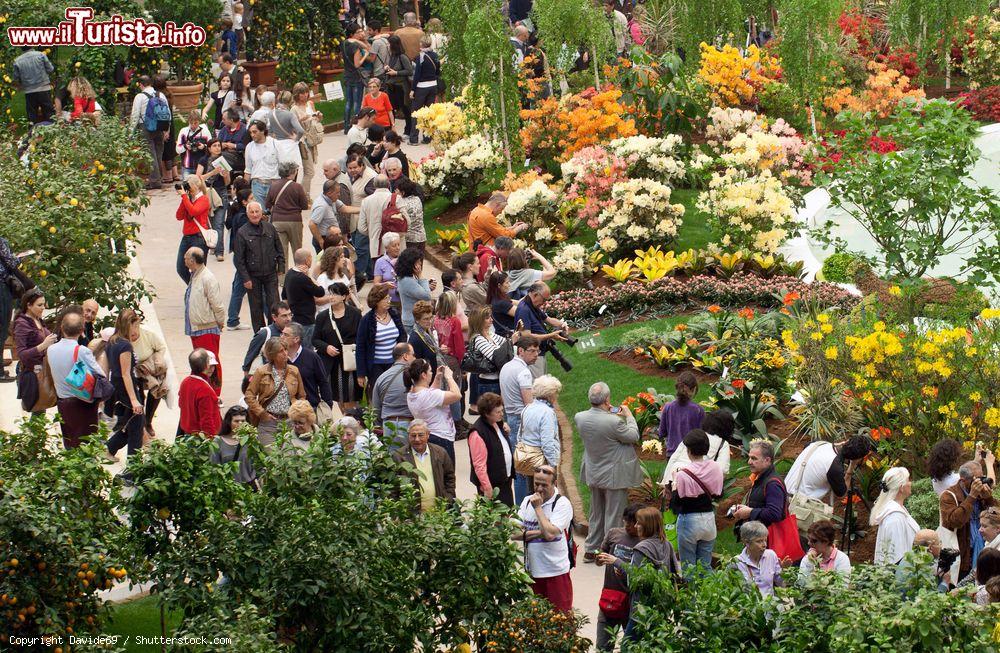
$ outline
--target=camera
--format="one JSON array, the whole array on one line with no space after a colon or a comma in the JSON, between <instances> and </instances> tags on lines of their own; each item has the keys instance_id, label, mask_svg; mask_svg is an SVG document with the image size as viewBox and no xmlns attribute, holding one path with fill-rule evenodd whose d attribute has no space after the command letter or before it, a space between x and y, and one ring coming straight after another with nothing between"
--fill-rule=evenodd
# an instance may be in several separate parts
<instances>
[{"instance_id":1,"label":"camera","mask_svg":"<svg viewBox=\"0 0 1000 653\"><path fill-rule=\"evenodd\" d=\"M735 514L737 510L738 506L734 504L727 510L726 517L730 519L734 518Z\"/></svg>"},{"instance_id":2,"label":"camera","mask_svg":"<svg viewBox=\"0 0 1000 653\"><path fill-rule=\"evenodd\" d=\"M994 480L986 476L985 476L978 477L982 484L992 487L993 483L994 485Z\"/></svg>"},{"instance_id":3,"label":"camera","mask_svg":"<svg viewBox=\"0 0 1000 653\"><path fill-rule=\"evenodd\" d=\"M186 192L190 192L190 184L186 180L182 182L174 184L174 188L178 191L182 189Z\"/></svg>"},{"instance_id":4,"label":"camera","mask_svg":"<svg viewBox=\"0 0 1000 653\"><path fill-rule=\"evenodd\" d=\"M561 354L556 346L550 340L546 340L541 343L541 349L542 355L546 354L551 354L555 360L559 363L565 372L569 372L572 371L573 367L572 363Z\"/></svg>"},{"instance_id":5,"label":"camera","mask_svg":"<svg viewBox=\"0 0 1000 653\"><path fill-rule=\"evenodd\" d=\"M959 550L952 548L943 548L940 552L938 562L937 571L942 574L947 572L958 558L960 554Z\"/></svg>"},{"instance_id":6,"label":"camera","mask_svg":"<svg viewBox=\"0 0 1000 653\"><path fill-rule=\"evenodd\" d=\"M562 335L565 339L566 345L573 347L578 343L578 339L573 337L569 333L565 328L562 332Z\"/></svg>"}]
</instances>

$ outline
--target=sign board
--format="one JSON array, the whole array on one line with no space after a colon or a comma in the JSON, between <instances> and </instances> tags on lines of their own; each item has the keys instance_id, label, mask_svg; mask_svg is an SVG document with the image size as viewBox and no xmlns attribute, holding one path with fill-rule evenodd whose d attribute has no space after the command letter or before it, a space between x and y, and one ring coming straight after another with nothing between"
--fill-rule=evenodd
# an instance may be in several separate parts
<instances>
[{"instance_id":1,"label":"sign board","mask_svg":"<svg viewBox=\"0 0 1000 653\"><path fill-rule=\"evenodd\" d=\"M340 100L344 99L344 92L340 81L334 81L323 84L323 87L326 98L329 101Z\"/></svg>"}]
</instances>

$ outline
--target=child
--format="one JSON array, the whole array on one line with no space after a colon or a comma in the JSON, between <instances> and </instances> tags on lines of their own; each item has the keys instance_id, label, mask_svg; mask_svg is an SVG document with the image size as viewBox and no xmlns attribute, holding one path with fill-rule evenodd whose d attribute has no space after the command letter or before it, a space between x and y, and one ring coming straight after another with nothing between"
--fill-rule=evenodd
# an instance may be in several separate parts
<instances>
[{"instance_id":1,"label":"child","mask_svg":"<svg viewBox=\"0 0 1000 653\"><path fill-rule=\"evenodd\" d=\"M221 42L220 52L229 54L236 61L238 50L238 37L234 29L233 20L226 18L221 19L222 32L220 36Z\"/></svg>"},{"instance_id":2,"label":"child","mask_svg":"<svg viewBox=\"0 0 1000 653\"><path fill-rule=\"evenodd\" d=\"M698 391L698 385L695 376L690 372L684 372L677 377L676 384L676 399L665 407L662 412L659 428L659 437L664 443L668 459L678 447L685 435L692 430L701 428L704 417L704 409L692 400Z\"/></svg>"},{"instance_id":3,"label":"child","mask_svg":"<svg viewBox=\"0 0 1000 653\"><path fill-rule=\"evenodd\" d=\"M245 35L243 27L244 9L242 2L234 2L232 8L232 28L237 37L237 46L236 51L232 53L234 60L238 59L237 55L242 49L245 39Z\"/></svg>"}]
</instances>

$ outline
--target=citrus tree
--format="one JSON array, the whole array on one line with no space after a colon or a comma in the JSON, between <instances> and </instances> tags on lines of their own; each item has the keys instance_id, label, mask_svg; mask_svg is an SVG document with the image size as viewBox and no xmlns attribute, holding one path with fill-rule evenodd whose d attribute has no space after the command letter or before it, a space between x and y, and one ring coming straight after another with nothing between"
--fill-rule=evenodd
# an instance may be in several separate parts
<instances>
[{"instance_id":1,"label":"citrus tree","mask_svg":"<svg viewBox=\"0 0 1000 653\"><path fill-rule=\"evenodd\" d=\"M141 298L150 296L142 279L135 278L127 271L137 240L139 225L130 218L149 203L137 171L150 164L147 149L138 134L113 120L103 120L98 127L87 123L59 124L35 130L22 160L17 139L10 133L0 137L0 204L5 216L0 231L15 251L37 250L23 261L22 269L46 293L50 306L81 302L90 297L113 310L138 305Z\"/></svg>"}]
</instances>

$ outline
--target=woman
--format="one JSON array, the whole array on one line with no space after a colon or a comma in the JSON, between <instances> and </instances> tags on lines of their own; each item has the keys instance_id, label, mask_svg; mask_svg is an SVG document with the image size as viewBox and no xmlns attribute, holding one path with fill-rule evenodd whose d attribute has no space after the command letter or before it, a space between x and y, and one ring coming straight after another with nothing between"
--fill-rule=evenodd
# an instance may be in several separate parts
<instances>
[{"instance_id":1,"label":"woman","mask_svg":"<svg viewBox=\"0 0 1000 653\"><path fill-rule=\"evenodd\" d=\"M776 553L772 550L767 548L768 538L768 531L766 526L758 521L747 521L741 526L740 537L745 544L744 548L733 564L743 575L747 581L757 587L763 596L770 596L774 594L774 588L784 586L784 582L781 576L781 566Z\"/></svg>"},{"instance_id":2,"label":"woman","mask_svg":"<svg viewBox=\"0 0 1000 653\"><path fill-rule=\"evenodd\" d=\"M170 389L167 384L166 345L162 338L158 334L140 326L138 338L132 343L139 385L146 397L144 406L145 428L144 445L147 440L157 437L152 422L157 409L162 399L168 395Z\"/></svg>"},{"instance_id":3,"label":"woman","mask_svg":"<svg viewBox=\"0 0 1000 653\"><path fill-rule=\"evenodd\" d=\"M182 155L181 164L182 174L185 178L197 172L198 168L204 166L208 156L207 143L213 138L207 126L201 123L201 115L195 108L188 113L188 125L182 129L178 135L175 149L177 154Z\"/></svg>"},{"instance_id":4,"label":"woman","mask_svg":"<svg viewBox=\"0 0 1000 653\"><path fill-rule=\"evenodd\" d=\"M405 236L406 248L418 250L422 252L425 250L427 237L425 232L423 202L418 185L408 178L401 178L396 182L397 202L397 207L407 220L407 232Z\"/></svg>"},{"instance_id":5,"label":"woman","mask_svg":"<svg viewBox=\"0 0 1000 653\"><path fill-rule=\"evenodd\" d=\"M667 456L671 456L679 446L684 436L693 429L701 429L705 414L704 409L693 400L698 391L697 379L693 373L687 371L681 373L675 381L676 399L665 406L661 414L658 431L659 437L664 444Z\"/></svg>"},{"instance_id":6,"label":"woman","mask_svg":"<svg viewBox=\"0 0 1000 653\"><path fill-rule=\"evenodd\" d=\"M646 40L646 36L644 32L644 23L647 15L645 7L640 4L636 4L633 9L632 16L628 23L629 34L633 42L638 45L643 45Z\"/></svg>"},{"instance_id":7,"label":"woman","mask_svg":"<svg viewBox=\"0 0 1000 653\"><path fill-rule=\"evenodd\" d=\"M203 182L197 175L191 174L185 180L185 188L176 191L181 200L175 215L176 219L182 222L182 237L178 249L176 264L176 271L186 285L190 282L191 274L184 262L184 257L188 249L192 247L200 247L207 257L209 250L202 232L210 228L209 224L210 202Z\"/></svg>"},{"instance_id":8,"label":"woman","mask_svg":"<svg viewBox=\"0 0 1000 653\"><path fill-rule=\"evenodd\" d=\"M491 308L494 326L501 335L508 336L515 331L516 321L514 317L519 300L512 300L509 295L509 280L506 272L494 272L488 277L486 302Z\"/></svg>"},{"instance_id":9,"label":"woman","mask_svg":"<svg viewBox=\"0 0 1000 653\"><path fill-rule=\"evenodd\" d=\"M529 287L537 281L549 281L556 276L556 270L549 261L535 250L525 250L518 248L512 248L509 253L506 264L506 272L508 276L509 288L508 292L511 298L521 299L525 296ZM542 270L540 271L529 268L528 254L542 265Z\"/></svg>"},{"instance_id":10,"label":"woman","mask_svg":"<svg viewBox=\"0 0 1000 653\"><path fill-rule=\"evenodd\" d=\"M662 515L659 509L645 506L636 513L636 530L640 540L631 551L628 559L617 558L614 554L602 552L597 554L595 561L600 565L611 565L618 571L627 576L634 569L641 566L651 565L659 571L676 577L679 576L679 566L671 544L667 540L664 530ZM637 592L633 591L631 595L629 618L624 630L625 639L634 641L635 617L636 608L643 597Z\"/></svg>"},{"instance_id":11,"label":"woman","mask_svg":"<svg viewBox=\"0 0 1000 653\"><path fill-rule=\"evenodd\" d=\"M427 360L432 370L437 370L439 364L445 364L442 357L447 351L440 344L438 335L433 326L434 321L433 306L430 301L422 300L415 303L413 309L414 325L409 335L408 342L413 348L415 358Z\"/></svg>"},{"instance_id":12,"label":"woman","mask_svg":"<svg viewBox=\"0 0 1000 653\"><path fill-rule=\"evenodd\" d=\"M346 416L339 419L334 426L334 433L339 434L339 441L333 445L331 453L335 457L343 453L349 454L356 453L367 453L373 444L377 444L377 441L372 441L356 418Z\"/></svg>"},{"instance_id":13,"label":"woman","mask_svg":"<svg viewBox=\"0 0 1000 653\"><path fill-rule=\"evenodd\" d=\"M409 135L412 122L412 118L409 106L409 95L413 73L413 64L404 52L401 39L394 34L388 37L390 55L385 67L386 81L386 89L391 105L396 109L397 113L402 113L405 122L404 135Z\"/></svg>"},{"instance_id":14,"label":"woman","mask_svg":"<svg viewBox=\"0 0 1000 653\"><path fill-rule=\"evenodd\" d=\"M211 121L212 129L216 132L222 127L222 122L223 108L227 97L232 87L232 76L223 72L219 77L217 81L218 89L210 94L208 103L205 106L201 113L201 117L202 121L207 121L210 109L214 110Z\"/></svg>"},{"instance_id":15,"label":"woman","mask_svg":"<svg viewBox=\"0 0 1000 653\"><path fill-rule=\"evenodd\" d=\"M292 102L292 94L288 91L283 91L277 97L277 102L275 108L267 117L268 134L274 138L280 161L295 164L298 170L302 170L303 164L299 143L304 135L304 129L295 114L290 109Z\"/></svg>"},{"instance_id":16,"label":"woman","mask_svg":"<svg viewBox=\"0 0 1000 653\"><path fill-rule=\"evenodd\" d=\"M681 563L687 568L700 564L704 570L710 570L712 565L712 553L717 533L713 501L722 494L723 473L717 462L705 458L709 450L709 437L703 430L693 429L684 437L683 442L689 452L690 462L680 467L674 478L674 489L671 500L671 510L677 515L676 530Z\"/></svg>"},{"instance_id":17,"label":"woman","mask_svg":"<svg viewBox=\"0 0 1000 653\"><path fill-rule=\"evenodd\" d=\"M109 366L111 382L114 388L112 413L117 419L113 432L106 444L110 457L114 458L119 450L127 444L127 454L130 459L136 451L142 447L145 422L144 407L145 396L137 374L137 366L133 343L140 338L140 317L133 309L125 309L116 317L115 332L109 340L106 350Z\"/></svg>"},{"instance_id":18,"label":"woman","mask_svg":"<svg viewBox=\"0 0 1000 653\"><path fill-rule=\"evenodd\" d=\"M953 438L945 438L935 443L928 454L927 463L927 472L931 479L933 489L939 497L948 489L955 485L959 480L958 468L964 458L964 452L960 443Z\"/></svg>"},{"instance_id":19,"label":"woman","mask_svg":"<svg viewBox=\"0 0 1000 653\"><path fill-rule=\"evenodd\" d=\"M274 436L282 422L286 420L292 402L306 397L304 389L298 369L288 362L287 351L280 338L272 337L265 342L263 351L268 363L257 367L244 393L244 397L250 416L250 422L258 429L258 440L263 447L268 448L274 443Z\"/></svg>"},{"instance_id":20,"label":"woman","mask_svg":"<svg viewBox=\"0 0 1000 653\"><path fill-rule=\"evenodd\" d=\"M503 421L504 407L502 398L497 393L489 392L481 395L477 403L479 417L469 431L468 443L471 462L470 480L481 496L492 498L496 489L496 499L507 506L514 506L512 484L514 478L513 455L509 442L509 430Z\"/></svg>"},{"instance_id":21,"label":"woman","mask_svg":"<svg viewBox=\"0 0 1000 653\"><path fill-rule=\"evenodd\" d=\"M561 458L561 446L558 421L554 408L562 387L561 381L551 375L543 375L534 380L532 388L534 400L526 406L522 412L517 447L523 446L532 451L541 451L546 463L557 469ZM532 476L524 476L528 494L534 492Z\"/></svg>"},{"instance_id":22,"label":"woman","mask_svg":"<svg viewBox=\"0 0 1000 653\"><path fill-rule=\"evenodd\" d=\"M322 131L323 114L315 109L314 103L310 100L311 90L307 84L300 82L295 84L292 90L293 104L290 108L306 134L317 126ZM309 145L304 138L299 141L300 152L302 163L303 179L302 184L308 195L318 159L318 145Z\"/></svg>"},{"instance_id":23,"label":"woman","mask_svg":"<svg viewBox=\"0 0 1000 653\"><path fill-rule=\"evenodd\" d=\"M224 233L227 221L226 217L230 206L229 202L228 189L231 179L230 172L220 167L213 165L216 161L224 161L221 142L216 139L210 139L207 144L208 155L206 162L198 165L196 173L206 186L214 190L220 200L218 206L214 208L212 215L212 228L218 232L218 240L215 248L216 260L225 261L225 244Z\"/></svg>"},{"instance_id":24,"label":"woman","mask_svg":"<svg viewBox=\"0 0 1000 653\"><path fill-rule=\"evenodd\" d=\"M396 343L407 342L407 332L398 313L391 308L388 288L382 284L371 287L367 299L368 306L371 310L362 317L358 328L357 345L357 379L362 388L370 395L370 388L382 373L393 365L392 350Z\"/></svg>"},{"instance_id":25,"label":"woman","mask_svg":"<svg viewBox=\"0 0 1000 653\"><path fill-rule=\"evenodd\" d=\"M980 511L980 533L983 537L984 543L984 549L996 549L1000 550L1000 508L994 507L990 507Z\"/></svg>"},{"instance_id":26,"label":"woman","mask_svg":"<svg viewBox=\"0 0 1000 653\"><path fill-rule=\"evenodd\" d=\"M248 454L248 449L240 442L237 432L241 426L247 422L247 409L241 406L233 406L224 414L219 435L215 440L218 449L212 453L211 462L219 464L238 462L238 467L234 473L234 481L248 485L254 490L258 489L257 484L257 477Z\"/></svg>"},{"instance_id":27,"label":"woman","mask_svg":"<svg viewBox=\"0 0 1000 653\"><path fill-rule=\"evenodd\" d=\"M731 463L731 454L728 440L732 437L735 427L735 422L732 414L722 408L707 414L702 423L702 429L707 435L709 442L709 449L706 458L717 462L724 476L728 474ZM691 460L688 450L682 442L670 457L662 477L660 484L664 486L672 485L678 469Z\"/></svg>"},{"instance_id":28,"label":"woman","mask_svg":"<svg viewBox=\"0 0 1000 653\"><path fill-rule=\"evenodd\" d=\"M402 249L402 241L400 235L395 232L385 232L381 238L382 249L385 253L375 262L373 284L386 284L391 288L390 293L391 302L394 307L399 308L399 297L396 287L396 276L395 267Z\"/></svg>"},{"instance_id":29,"label":"woman","mask_svg":"<svg viewBox=\"0 0 1000 653\"><path fill-rule=\"evenodd\" d=\"M375 163L383 174L385 173L385 164L388 159L396 159L400 162L403 177L409 177L409 169L408 158L401 148L402 139L396 132L390 130L383 135L383 139L380 145L373 153L373 163Z\"/></svg>"},{"instance_id":30,"label":"woman","mask_svg":"<svg viewBox=\"0 0 1000 653\"><path fill-rule=\"evenodd\" d=\"M412 328L414 321L412 310L415 303L422 300L431 301L431 293L436 287L436 280L420 279L423 270L424 256L422 251L408 247L400 255L397 261L395 269L397 280L396 285L401 305L401 317L403 325L408 333Z\"/></svg>"},{"instance_id":31,"label":"woman","mask_svg":"<svg viewBox=\"0 0 1000 653\"><path fill-rule=\"evenodd\" d=\"M466 347L463 331L462 322L459 316L459 298L455 292L446 289L437 300L436 313L433 322L433 328L437 333L442 349L445 353L443 363L451 368L455 373L456 378L461 378L460 363L464 356Z\"/></svg>"},{"instance_id":32,"label":"woman","mask_svg":"<svg viewBox=\"0 0 1000 653\"><path fill-rule=\"evenodd\" d=\"M426 421L430 432L429 441L445 449L454 464L455 454L454 446L456 431L449 406L462 398L451 369L442 366L434 370L426 360L416 358L403 372L403 381L407 391L407 405L414 419L421 419ZM440 387L430 387L436 373Z\"/></svg>"},{"instance_id":33,"label":"woman","mask_svg":"<svg viewBox=\"0 0 1000 653\"><path fill-rule=\"evenodd\" d=\"M316 285L328 290L332 284L340 283L348 287L350 293L349 302L354 307L360 309L361 305L360 300L357 295L353 281L354 277L354 269L346 255L344 246L331 246L324 250L320 262L320 273L316 279Z\"/></svg>"},{"instance_id":34,"label":"woman","mask_svg":"<svg viewBox=\"0 0 1000 653\"><path fill-rule=\"evenodd\" d=\"M800 582L805 582L815 571L831 571L846 576L850 575L852 566L848 555L838 550L834 544L838 529L832 521L822 520L812 524L808 529L807 538L809 549L800 566L799 577Z\"/></svg>"},{"instance_id":35,"label":"woman","mask_svg":"<svg viewBox=\"0 0 1000 653\"><path fill-rule=\"evenodd\" d=\"M21 295L20 309L13 322L14 350L17 356L19 375L23 373L34 373L46 364L46 351L58 340L57 335L50 332L41 320L46 308L46 301L41 289L34 288ZM21 398L21 383L18 382L18 398ZM29 410L33 406L29 406L24 410Z\"/></svg>"},{"instance_id":36,"label":"woman","mask_svg":"<svg viewBox=\"0 0 1000 653\"><path fill-rule=\"evenodd\" d=\"M375 110L374 124L387 129L391 129L394 124L394 108L389 98L388 94L384 93L381 88L381 81L377 78L372 77L367 83L367 92L364 96L362 102L362 108L370 108Z\"/></svg>"},{"instance_id":37,"label":"woman","mask_svg":"<svg viewBox=\"0 0 1000 653\"><path fill-rule=\"evenodd\" d=\"M230 75L231 87L224 100L222 109L223 113L230 108L234 108L239 115L241 122L246 123L252 114L259 106L254 95L250 72L237 72Z\"/></svg>"},{"instance_id":38,"label":"woman","mask_svg":"<svg viewBox=\"0 0 1000 653\"><path fill-rule=\"evenodd\" d=\"M357 381L357 369L345 370L343 352L346 345L356 345L358 332L362 317L359 309L348 304L349 286L342 282L336 282L327 287L333 300L328 307L317 315L312 343L320 357L330 378L335 400L344 409L354 406L360 399L362 391Z\"/></svg>"},{"instance_id":39,"label":"woman","mask_svg":"<svg viewBox=\"0 0 1000 653\"><path fill-rule=\"evenodd\" d=\"M493 328L492 309L488 306L482 306L472 312L469 318L469 329L470 337L468 346L479 351L485 360L490 362L494 371L487 372L476 375L477 381L470 384L480 395L488 392L500 394L499 373L502 367L513 358L515 345L520 336L520 332L516 332L509 338L499 334ZM478 396L472 396L470 401L477 401Z\"/></svg>"},{"instance_id":40,"label":"woman","mask_svg":"<svg viewBox=\"0 0 1000 653\"><path fill-rule=\"evenodd\" d=\"M376 110L370 107L366 107L360 109L354 119L354 123L347 132L348 145L359 144L364 147L367 155L368 147L370 145L369 136L369 129L375 124Z\"/></svg>"},{"instance_id":41,"label":"woman","mask_svg":"<svg viewBox=\"0 0 1000 653\"><path fill-rule=\"evenodd\" d=\"M314 410L307 400L301 399L293 402L290 406L288 412L288 419L292 427L292 436L290 442L295 453L307 450L316 431L317 418Z\"/></svg>"},{"instance_id":42,"label":"woman","mask_svg":"<svg viewBox=\"0 0 1000 653\"><path fill-rule=\"evenodd\" d=\"M429 35L430 39L430 46L432 50L439 53L443 52L444 47L448 40L448 36L446 35L442 21L436 17L428 20L424 28L425 34Z\"/></svg>"},{"instance_id":43,"label":"woman","mask_svg":"<svg viewBox=\"0 0 1000 653\"><path fill-rule=\"evenodd\" d=\"M70 121L74 121L80 118L92 118L97 114L96 94L92 86L86 78L82 76L77 76L70 80L67 86L67 91L69 95L73 100L73 107L70 113Z\"/></svg>"},{"instance_id":44,"label":"woman","mask_svg":"<svg viewBox=\"0 0 1000 653\"><path fill-rule=\"evenodd\" d=\"M19 272L20 262L20 256L15 254L5 238L0 237L0 383L7 383L15 381L15 377L9 374L6 365L6 358L3 353L11 326L11 318L14 307L14 296L8 283L15 281Z\"/></svg>"},{"instance_id":45,"label":"woman","mask_svg":"<svg viewBox=\"0 0 1000 653\"><path fill-rule=\"evenodd\" d=\"M910 515L904 506L905 500L911 493L910 475L907 469L900 467L892 467L884 475L881 482L881 492L871 510L869 524L877 527L877 532L874 559L875 565L896 565L913 547L913 541L920 527Z\"/></svg>"},{"instance_id":46,"label":"woman","mask_svg":"<svg viewBox=\"0 0 1000 653\"><path fill-rule=\"evenodd\" d=\"M976 588L975 599L976 604L980 606L985 606L991 603L990 596L986 588L991 579L1000 577L1000 551L992 549L988 549L982 551L977 562L975 573Z\"/></svg>"}]
</instances>

